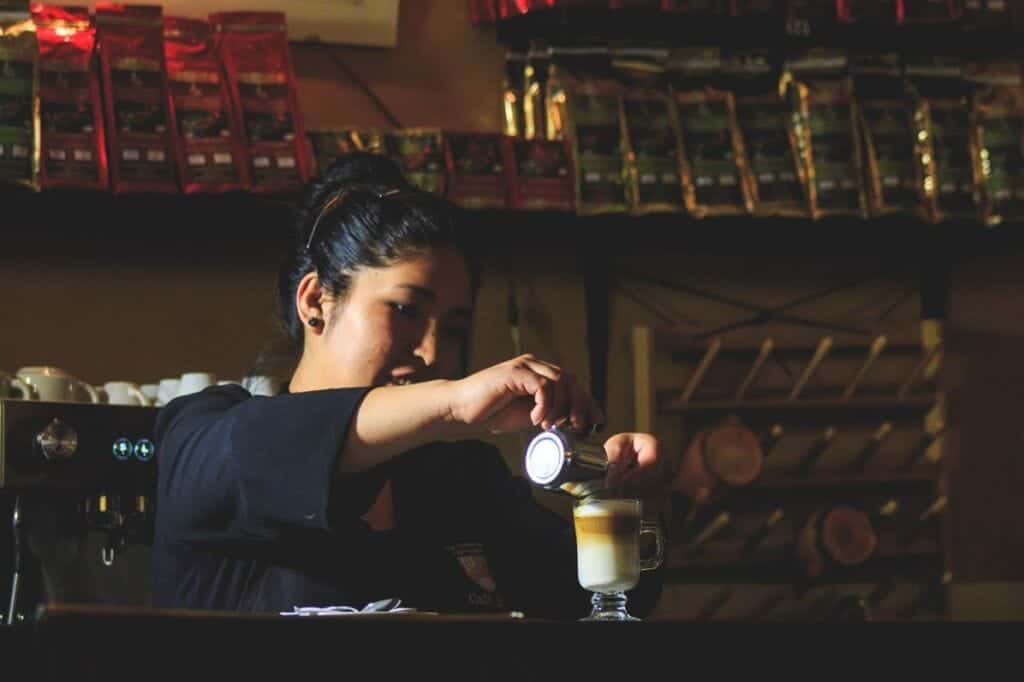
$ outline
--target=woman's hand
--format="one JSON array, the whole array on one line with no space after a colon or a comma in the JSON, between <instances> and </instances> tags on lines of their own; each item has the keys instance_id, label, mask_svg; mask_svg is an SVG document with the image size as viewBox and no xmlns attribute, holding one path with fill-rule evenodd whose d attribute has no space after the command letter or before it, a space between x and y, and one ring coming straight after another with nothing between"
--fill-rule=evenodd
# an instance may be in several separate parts
<instances>
[{"instance_id":1,"label":"woman's hand","mask_svg":"<svg viewBox=\"0 0 1024 682\"><path fill-rule=\"evenodd\" d=\"M574 431L583 432L604 421L603 413L590 396L579 387L573 375L552 364L536 359L532 354L526 354L477 372L463 379L452 382L448 404L449 419L461 433L505 433L537 427L544 428L567 421Z\"/></svg>"},{"instance_id":2,"label":"woman's hand","mask_svg":"<svg viewBox=\"0 0 1024 682\"><path fill-rule=\"evenodd\" d=\"M609 462L606 478L606 484L609 489L624 497L642 497L662 493L666 484L665 475L667 470L659 449L658 441L653 435L645 433L618 433L605 440L604 446Z\"/></svg>"}]
</instances>

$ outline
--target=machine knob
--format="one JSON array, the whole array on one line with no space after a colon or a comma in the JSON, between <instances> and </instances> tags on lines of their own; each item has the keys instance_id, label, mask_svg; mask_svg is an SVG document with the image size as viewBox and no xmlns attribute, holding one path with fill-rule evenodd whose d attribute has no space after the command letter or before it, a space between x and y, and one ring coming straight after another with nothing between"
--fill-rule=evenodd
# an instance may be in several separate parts
<instances>
[{"instance_id":1,"label":"machine knob","mask_svg":"<svg viewBox=\"0 0 1024 682\"><path fill-rule=\"evenodd\" d=\"M55 418L36 436L36 442L46 459L52 461L69 459L75 454L78 444L78 435L73 427Z\"/></svg>"}]
</instances>

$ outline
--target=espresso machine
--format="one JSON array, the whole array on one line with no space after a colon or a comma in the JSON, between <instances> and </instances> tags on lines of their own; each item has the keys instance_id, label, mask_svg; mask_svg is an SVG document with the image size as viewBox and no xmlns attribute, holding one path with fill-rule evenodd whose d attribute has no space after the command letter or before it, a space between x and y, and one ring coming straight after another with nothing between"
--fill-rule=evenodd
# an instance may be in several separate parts
<instances>
[{"instance_id":1,"label":"espresso machine","mask_svg":"<svg viewBox=\"0 0 1024 682\"><path fill-rule=\"evenodd\" d=\"M0 565L11 582L3 620L9 626L32 619L37 606L44 602L112 603L145 606L148 598L149 549L151 545L156 484L156 449L152 436L158 407L0 399L0 508L10 516L9 531L0 533L0 555L8 558Z\"/></svg>"}]
</instances>

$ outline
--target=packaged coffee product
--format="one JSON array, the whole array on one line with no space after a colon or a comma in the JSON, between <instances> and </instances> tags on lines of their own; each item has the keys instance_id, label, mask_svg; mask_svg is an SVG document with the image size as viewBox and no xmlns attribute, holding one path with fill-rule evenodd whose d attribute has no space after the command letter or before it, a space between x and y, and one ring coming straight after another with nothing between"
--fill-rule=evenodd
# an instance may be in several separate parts
<instances>
[{"instance_id":1,"label":"packaged coffee product","mask_svg":"<svg viewBox=\"0 0 1024 682\"><path fill-rule=\"evenodd\" d=\"M962 13L962 0L901 0L903 21L907 23L942 23L960 20Z\"/></svg>"},{"instance_id":2,"label":"packaged coffee product","mask_svg":"<svg viewBox=\"0 0 1024 682\"><path fill-rule=\"evenodd\" d=\"M389 134L386 139L388 155L396 161L402 169L407 181L423 190L441 195L446 194L446 168L443 131L433 128L420 128L400 130Z\"/></svg>"},{"instance_id":3,"label":"packaged coffee product","mask_svg":"<svg viewBox=\"0 0 1024 682\"><path fill-rule=\"evenodd\" d=\"M815 48L799 58L787 62L787 70L792 76L793 121L804 121L807 140L801 146L805 151L801 156L809 182L812 216L846 215L867 216L867 207L863 179L862 159L857 109L846 55L842 52ZM798 127L796 135L804 134Z\"/></svg>"},{"instance_id":4,"label":"packaged coffee product","mask_svg":"<svg viewBox=\"0 0 1024 682\"><path fill-rule=\"evenodd\" d=\"M902 74L902 64L898 54L889 53L858 57L852 64L855 91L865 157L866 186L871 216L895 214L920 215L923 207L922 182L915 159L915 137L913 129L913 120Z\"/></svg>"},{"instance_id":5,"label":"packaged coffee product","mask_svg":"<svg viewBox=\"0 0 1024 682\"><path fill-rule=\"evenodd\" d=\"M209 15L215 29L218 50L226 75L239 130L243 132L252 191L262 193L286 193L299 190L311 175L312 159L306 143L305 127L298 104L295 76L290 54L285 14L279 12L223 12Z\"/></svg>"},{"instance_id":6,"label":"packaged coffee product","mask_svg":"<svg viewBox=\"0 0 1024 682\"><path fill-rule=\"evenodd\" d=\"M837 0L837 12L840 20L846 22L867 22L887 24L901 23L903 19L903 0Z\"/></svg>"},{"instance_id":7,"label":"packaged coffee product","mask_svg":"<svg viewBox=\"0 0 1024 682\"><path fill-rule=\"evenodd\" d=\"M40 184L42 188L108 189L109 181L100 84L95 66L95 29L87 7L63 7L35 4L32 15L36 28L39 51L40 111Z\"/></svg>"},{"instance_id":8,"label":"packaged coffee product","mask_svg":"<svg viewBox=\"0 0 1024 682\"><path fill-rule=\"evenodd\" d=\"M307 134L311 146L317 174L321 175L339 156L356 151L366 151L383 155L387 154L384 132L374 130L341 129L332 129L328 130L310 130Z\"/></svg>"},{"instance_id":9,"label":"packaged coffee product","mask_svg":"<svg viewBox=\"0 0 1024 682\"><path fill-rule=\"evenodd\" d=\"M966 26L978 29L1005 29L1013 25L1014 9L1011 5L1010 0L963 0L963 21Z\"/></svg>"},{"instance_id":10,"label":"packaged coffee product","mask_svg":"<svg viewBox=\"0 0 1024 682\"><path fill-rule=\"evenodd\" d=\"M550 51L546 48L535 45L530 48L527 55L522 78L523 89L521 98L522 102L522 136L527 139L537 139L542 138L557 139L559 127L557 123L548 119L549 115L547 104L547 84L550 68Z\"/></svg>"},{"instance_id":11,"label":"packaged coffee product","mask_svg":"<svg viewBox=\"0 0 1024 682\"><path fill-rule=\"evenodd\" d=\"M629 207L628 172L625 155L627 151L623 134L622 106L623 86L614 76L608 50L603 48L562 48L552 51L552 62L547 91L551 120L559 122L558 133L569 140L573 152L577 213L592 214L627 211Z\"/></svg>"},{"instance_id":12,"label":"packaged coffee product","mask_svg":"<svg viewBox=\"0 0 1024 682\"><path fill-rule=\"evenodd\" d=\"M248 188L249 180L241 132L231 110L230 95L216 54L212 27L207 21L166 16L164 20L164 42L170 95L169 108L174 132L175 154L179 183L185 193L230 191Z\"/></svg>"},{"instance_id":13,"label":"packaged coffee product","mask_svg":"<svg viewBox=\"0 0 1024 682\"><path fill-rule=\"evenodd\" d=\"M503 208L507 206L508 183L506 160L508 154L504 147L508 138L500 134L488 133L460 133L447 131L444 136L444 143L447 172L447 198L455 204L468 208Z\"/></svg>"},{"instance_id":14,"label":"packaged coffee product","mask_svg":"<svg viewBox=\"0 0 1024 682\"><path fill-rule=\"evenodd\" d=\"M807 181L802 164L798 163L798 142L792 124L793 113L785 93L789 92L785 81L781 81L780 70L765 53L751 51L737 54L723 63L723 74L730 90L734 93L736 113L746 159L752 179L751 190L756 214L767 216L811 217L811 210Z\"/></svg>"},{"instance_id":15,"label":"packaged coffee product","mask_svg":"<svg viewBox=\"0 0 1024 682\"><path fill-rule=\"evenodd\" d=\"M38 189L39 143L37 56L38 52L35 28L26 6L22 11L8 12L9 20L0 19L0 183L23 186Z\"/></svg>"},{"instance_id":16,"label":"packaged coffee product","mask_svg":"<svg viewBox=\"0 0 1024 682\"><path fill-rule=\"evenodd\" d=\"M972 149L972 138L970 130L970 100L968 83L963 79L962 64L956 58L907 56L904 70L911 94L916 136L922 141L917 159L930 221L976 218L975 187L978 172L975 166L976 150Z\"/></svg>"},{"instance_id":17,"label":"packaged coffee product","mask_svg":"<svg viewBox=\"0 0 1024 682\"><path fill-rule=\"evenodd\" d=\"M172 193L177 191L171 130L168 112L168 98L163 40L162 8L157 5L129 5L110 3L98 3L95 10L100 66L105 108L105 126L112 189L115 193L134 192L151 192Z\"/></svg>"},{"instance_id":18,"label":"packaged coffee product","mask_svg":"<svg viewBox=\"0 0 1024 682\"><path fill-rule=\"evenodd\" d=\"M971 65L966 76L974 84L973 103L972 146L975 153L975 168L979 171L978 190L980 219L987 225L995 225L1007 221L1020 221L1024 216L1024 112L1024 77L1020 64L1011 60Z\"/></svg>"},{"instance_id":19,"label":"packaged coffee product","mask_svg":"<svg viewBox=\"0 0 1024 682\"><path fill-rule=\"evenodd\" d=\"M524 124L523 103L525 94L526 60L526 53L508 52L505 59L505 75L503 79L501 97L502 131L507 135L517 137L524 134Z\"/></svg>"},{"instance_id":20,"label":"packaged coffee product","mask_svg":"<svg viewBox=\"0 0 1024 682\"><path fill-rule=\"evenodd\" d=\"M680 171L682 157L677 120L672 103L672 97L664 66L667 51L623 49L614 52L613 63L617 76L623 83L624 143L627 151L630 204L637 213L663 212L683 212L685 208Z\"/></svg>"},{"instance_id":21,"label":"packaged coffee product","mask_svg":"<svg viewBox=\"0 0 1024 682\"><path fill-rule=\"evenodd\" d=\"M681 170L687 210L695 217L751 213L754 209L754 179L749 170L738 122L734 94L722 86L721 57L716 48L680 49L674 52L669 64L672 78L672 89L682 148Z\"/></svg>"},{"instance_id":22,"label":"packaged coffee product","mask_svg":"<svg viewBox=\"0 0 1024 682\"><path fill-rule=\"evenodd\" d=\"M551 210L571 212L575 210L574 193L574 177L568 142L563 140L552 140L511 138L505 149L510 153L506 163L509 169L509 206L516 209L533 210Z\"/></svg>"},{"instance_id":23,"label":"packaged coffee product","mask_svg":"<svg viewBox=\"0 0 1024 682\"><path fill-rule=\"evenodd\" d=\"M843 13L842 4L843 0L788 0L787 7L787 22L794 28L808 25L827 25L840 19Z\"/></svg>"}]
</instances>

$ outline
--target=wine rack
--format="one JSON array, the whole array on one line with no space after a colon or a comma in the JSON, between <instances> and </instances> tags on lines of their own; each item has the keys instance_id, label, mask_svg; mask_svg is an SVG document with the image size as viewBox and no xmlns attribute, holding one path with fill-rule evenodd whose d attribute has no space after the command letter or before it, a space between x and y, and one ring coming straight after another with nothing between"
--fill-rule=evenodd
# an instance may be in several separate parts
<instances>
[{"instance_id":1,"label":"wine rack","mask_svg":"<svg viewBox=\"0 0 1024 682\"><path fill-rule=\"evenodd\" d=\"M918 339L879 334L872 338L848 340L825 336L815 341L718 337L697 339L668 329L633 327L635 429L669 435L672 489L667 522L666 581L670 587L684 586L688 596L680 610L693 619L790 620L950 620L952 581L950 503L943 448L946 418L939 378L943 352L939 322L923 321ZM807 540L816 512L840 507L854 510L868 521L872 545L864 556L828 562L812 570L805 547L821 547ZM755 477L739 483L710 475L711 485L694 485L694 471L708 470L709 434L726 421L745 432L760 464Z\"/></svg>"}]
</instances>

